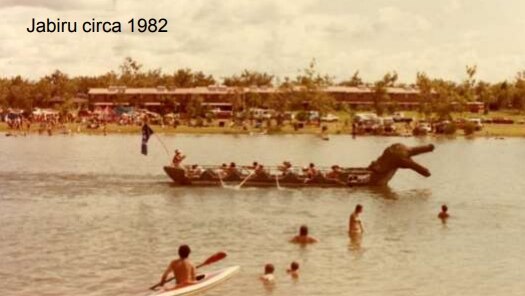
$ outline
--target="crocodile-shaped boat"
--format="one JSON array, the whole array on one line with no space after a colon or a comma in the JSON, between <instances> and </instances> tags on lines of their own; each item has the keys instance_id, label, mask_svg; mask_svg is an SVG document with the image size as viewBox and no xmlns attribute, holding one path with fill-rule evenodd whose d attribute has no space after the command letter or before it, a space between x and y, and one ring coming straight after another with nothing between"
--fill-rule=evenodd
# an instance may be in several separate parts
<instances>
[{"instance_id":1,"label":"crocodile-shaped boat","mask_svg":"<svg viewBox=\"0 0 525 296\"><path fill-rule=\"evenodd\" d=\"M272 168L267 169L264 173L257 173L244 167L235 173L231 174L224 174L219 166L203 166L203 171L198 174L194 174L184 167L165 166L164 170L177 186L206 186L269 187L340 187L363 186L386 186L398 169L403 168L410 169L428 178L431 174L428 169L412 160L412 156L433 151L433 144L413 147L408 147L399 143L387 147L381 156L367 167L359 167L355 168L349 167L340 169L336 177L330 177L327 169L320 169L318 174L314 176L307 176L301 172L301 168L293 168L287 173L278 172Z\"/></svg>"}]
</instances>

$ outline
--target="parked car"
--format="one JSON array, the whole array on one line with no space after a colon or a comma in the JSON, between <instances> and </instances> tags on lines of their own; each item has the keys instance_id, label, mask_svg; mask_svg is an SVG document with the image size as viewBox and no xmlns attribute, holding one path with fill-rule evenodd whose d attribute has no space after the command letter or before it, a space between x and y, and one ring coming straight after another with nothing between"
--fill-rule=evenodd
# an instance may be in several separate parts
<instances>
[{"instance_id":1,"label":"parked car","mask_svg":"<svg viewBox=\"0 0 525 296\"><path fill-rule=\"evenodd\" d=\"M339 117L330 113L325 116L321 117L321 121L324 122L337 122L339 119Z\"/></svg>"},{"instance_id":2,"label":"parked car","mask_svg":"<svg viewBox=\"0 0 525 296\"><path fill-rule=\"evenodd\" d=\"M478 131L482 130L483 127L482 120L478 118L470 118L468 119L467 120L467 121L473 123L475 126L475 130Z\"/></svg>"},{"instance_id":3,"label":"parked car","mask_svg":"<svg viewBox=\"0 0 525 296\"><path fill-rule=\"evenodd\" d=\"M405 117L404 113L400 112L395 112L392 117L394 122L402 122L409 123L413 121L413 118L409 117Z\"/></svg>"},{"instance_id":4,"label":"parked car","mask_svg":"<svg viewBox=\"0 0 525 296\"><path fill-rule=\"evenodd\" d=\"M514 122L514 120L508 118L502 117L495 117L493 118L492 119L492 123L499 124L513 124Z\"/></svg>"}]
</instances>

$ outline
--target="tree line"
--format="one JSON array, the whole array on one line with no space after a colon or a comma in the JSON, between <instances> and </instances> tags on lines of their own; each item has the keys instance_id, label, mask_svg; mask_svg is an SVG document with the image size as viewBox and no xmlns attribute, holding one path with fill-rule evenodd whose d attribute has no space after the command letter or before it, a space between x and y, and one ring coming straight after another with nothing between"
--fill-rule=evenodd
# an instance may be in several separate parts
<instances>
[{"instance_id":1,"label":"tree line","mask_svg":"<svg viewBox=\"0 0 525 296\"><path fill-rule=\"evenodd\" d=\"M415 82L408 84L398 83L398 75L396 71L387 72L382 78L370 83L364 82L357 71L350 78L337 82L334 77L319 73L314 59L294 77L280 78L268 73L248 70L218 80L212 75L190 69L179 69L171 73L163 73L160 69L144 70L142 65L128 56L120 66L118 72L111 71L99 76L81 76L71 77L58 70L35 81L18 76L10 78L0 78L0 107L30 109L47 105L56 97L68 100L88 92L89 88L116 86L137 87L153 87L162 86L184 88L221 84L232 87L274 87L281 90L264 99L256 93L243 94L240 92L231 99L234 106L267 107L280 111L291 110L301 110L307 101L309 108L323 112L346 107L338 106L334 98L320 90L328 86L355 86L366 85L371 88L374 94L374 110L380 114L397 109L397 105L391 99L387 91L387 87L410 87L419 89L419 112L426 114L435 113L445 115L451 112L452 104L456 108L467 102L480 101L486 105L486 110L515 109L525 112L525 71L518 72L514 79L493 83L476 79L477 66L466 66L464 81L456 82L440 78L433 78L422 72L417 73ZM193 98L196 105L203 98Z\"/></svg>"}]
</instances>

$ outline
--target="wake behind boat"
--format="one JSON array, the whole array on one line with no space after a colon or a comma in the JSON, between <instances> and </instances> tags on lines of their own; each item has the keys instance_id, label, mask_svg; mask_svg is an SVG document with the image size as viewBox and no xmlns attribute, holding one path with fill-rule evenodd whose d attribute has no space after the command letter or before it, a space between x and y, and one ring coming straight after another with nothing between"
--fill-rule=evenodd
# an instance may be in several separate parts
<instances>
[{"instance_id":1,"label":"wake behind boat","mask_svg":"<svg viewBox=\"0 0 525 296\"><path fill-rule=\"evenodd\" d=\"M332 166L331 171L328 167L312 170L288 166L284 171L282 167L269 167L262 170L241 166L232 170L225 170L223 166L216 165L199 167L199 171L179 166L165 166L164 170L177 185L184 186L223 186L228 185L250 187L338 187L365 186L386 186L399 168L408 168L426 177L431 175L428 169L414 161L411 157L433 151L435 147L431 144L422 146L410 147L397 143L386 148L381 156L367 167L346 167Z\"/></svg>"},{"instance_id":2,"label":"wake behind boat","mask_svg":"<svg viewBox=\"0 0 525 296\"><path fill-rule=\"evenodd\" d=\"M149 296L174 296L187 295L202 292L211 288L225 281L230 278L236 273L240 270L240 266L232 266L212 272L207 273L197 276L198 283L187 286L166 291L166 290L155 292L148 295Z\"/></svg>"}]
</instances>

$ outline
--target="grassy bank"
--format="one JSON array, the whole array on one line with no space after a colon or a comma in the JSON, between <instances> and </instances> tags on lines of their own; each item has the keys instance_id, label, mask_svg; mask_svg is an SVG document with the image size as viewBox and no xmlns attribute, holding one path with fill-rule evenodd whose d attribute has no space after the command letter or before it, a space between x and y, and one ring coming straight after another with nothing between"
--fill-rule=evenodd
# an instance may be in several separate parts
<instances>
[{"instance_id":1,"label":"grassy bank","mask_svg":"<svg viewBox=\"0 0 525 296\"><path fill-rule=\"evenodd\" d=\"M238 127L220 127L217 125L202 127L193 127L182 125L176 128L169 126L151 126L156 133L167 134L320 134L320 128L316 126L307 126L299 130L295 131L292 126L287 125L279 129L275 128L264 129L254 128L249 128L245 130ZM60 134L65 132L75 133L100 135L105 134L140 134L141 130L141 126L122 126L115 124L108 124L105 130L101 127L97 129L89 129L80 124L67 124L65 129L54 129L52 134ZM525 137L525 125L521 124L485 124L483 130L475 132L473 136L488 137ZM328 127L327 134L351 134L351 128L340 123L329 123L325 125ZM7 134L15 131L9 129L5 123L0 123L0 132ZM29 132L37 134L39 132L37 126L33 126ZM458 130L456 136L462 136L464 131ZM399 125L397 130L404 131L404 125ZM46 130L43 134L47 134Z\"/></svg>"}]
</instances>

